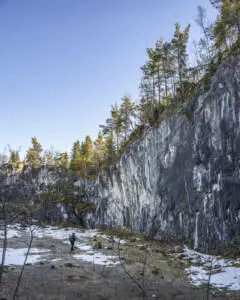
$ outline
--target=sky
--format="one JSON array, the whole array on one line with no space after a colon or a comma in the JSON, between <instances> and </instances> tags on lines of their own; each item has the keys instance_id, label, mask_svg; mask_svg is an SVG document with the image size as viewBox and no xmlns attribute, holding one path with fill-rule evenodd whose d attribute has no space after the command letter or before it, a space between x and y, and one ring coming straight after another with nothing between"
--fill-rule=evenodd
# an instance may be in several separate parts
<instances>
[{"instance_id":1,"label":"sky","mask_svg":"<svg viewBox=\"0 0 240 300\"><path fill-rule=\"evenodd\" d=\"M174 25L177 21L183 26L191 23L191 41L200 37L200 31L194 21L198 4L206 8L210 19L214 17L216 13L207 0L25 0L0 0L0 153L9 145L13 150L21 149L22 157L31 143L31 137L36 136L46 150L52 146L57 151L70 151L74 141L84 139L87 134L96 139L99 129L99 125L104 123L109 114L112 103L119 103L125 94L130 95L135 102L139 95L139 86L141 75L140 67L147 61L146 48L152 47L159 38L171 39L174 29Z\"/></svg>"}]
</instances>

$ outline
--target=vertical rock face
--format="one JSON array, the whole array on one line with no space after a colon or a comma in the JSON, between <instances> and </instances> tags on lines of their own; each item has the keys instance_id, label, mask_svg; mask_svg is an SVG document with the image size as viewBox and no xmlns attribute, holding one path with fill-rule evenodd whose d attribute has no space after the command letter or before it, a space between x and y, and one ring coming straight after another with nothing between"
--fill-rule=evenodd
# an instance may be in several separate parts
<instances>
[{"instance_id":1,"label":"vertical rock face","mask_svg":"<svg viewBox=\"0 0 240 300\"><path fill-rule=\"evenodd\" d=\"M89 184L89 189L94 196L90 200L94 202L97 208L95 214L87 217L90 227L105 225L110 226L129 227L138 232L151 232L165 238L184 241L191 241L195 248L206 250L230 243L240 236L240 57L231 59L220 67L217 73L213 78L209 91L201 95L188 104L187 108L191 116L190 120L183 116L174 116L160 123L160 125L148 131L123 154L119 163L108 170L108 175L100 176L97 181ZM15 194L13 198L23 202L30 201L45 192L51 193L50 187L60 181L64 174L52 172L46 168L8 177L0 183L0 191L12 186ZM64 205L50 205L45 214L52 223L72 217ZM75 184L83 185L82 179ZM30 203L34 208L37 203Z\"/></svg>"},{"instance_id":2,"label":"vertical rock face","mask_svg":"<svg viewBox=\"0 0 240 300\"><path fill-rule=\"evenodd\" d=\"M189 106L192 117L191 121L183 116L174 116L164 121L157 127L152 129L126 151L117 166L113 168L108 177L100 177L96 185L97 198L92 199L97 206L96 214L91 220L95 225L118 226L128 226L134 230L142 232L151 230L165 237L187 241L192 241L195 248L208 249L227 244L240 235L240 61L239 57L230 60L222 65L212 80L210 90L196 98Z\"/></svg>"}]
</instances>

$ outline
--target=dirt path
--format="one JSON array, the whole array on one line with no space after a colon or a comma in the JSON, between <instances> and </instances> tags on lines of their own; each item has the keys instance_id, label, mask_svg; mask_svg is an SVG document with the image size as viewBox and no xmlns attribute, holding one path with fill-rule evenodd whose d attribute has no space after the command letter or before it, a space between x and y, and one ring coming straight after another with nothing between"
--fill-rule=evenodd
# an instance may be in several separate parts
<instances>
[{"instance_id":1,"label":"dirt path","mask_svg":"<svg viewBox=\"0 0 240 300\"><path fill-rule=\"evenodd\" d=\"M21 286L19 291L18 298L20 300L28 299L33 300L65 300L84 299L88 300L103 299L142 299L142 295L140 290L134 282L128 276L120 264L110 266L98 265L93 262L86 262L73 256L75 255L82 255L86 252L78 248L72 253L69 252L70 246L62 241L48 237L38 238L34 239L32 248L45 249L49 251L41 254L41 260L34 264L26 265ZM144 241L134 240L124 244L120 244L120 256L127 270L141 286L143 286L147 294L145 299L160 299L169 300L173 299L182 300L192 299L196 300L201 299L206 299L206 288L195 288L191 286L183 271L183 262L171 259L165 254L171 251L171 245L155 243L148 250ZM20 270L20 266L9 266L4 276L4 283L1 290L1 296L9 300L12 299L12 295ZM95 250L107 255L114 256L118 256L118 243L114 243L100 237L95 237L88 241L89 245L96 245L100 242L102 249ZM22 237L9 239L8 248L21 248L26 247L27 236L20 236ZM240 294L236 293L225 295L212 289L213 294L208 299L240 299ZM116 257L113 261L117 262Z\"/></svg>"}]
</instances>

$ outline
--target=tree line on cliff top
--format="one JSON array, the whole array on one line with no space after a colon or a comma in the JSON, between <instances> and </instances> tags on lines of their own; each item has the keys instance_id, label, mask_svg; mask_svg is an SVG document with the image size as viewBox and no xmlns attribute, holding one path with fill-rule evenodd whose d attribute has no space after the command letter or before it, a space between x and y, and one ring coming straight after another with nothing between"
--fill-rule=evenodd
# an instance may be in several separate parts
<instances>
[{"instance_id":1,"label":"tree line on cliff top","mask_svg":"<svg viewBox=\"0 0 240 300\"><path fill-rule=\"evenodd\" d=\"M57 168L63 167L81 176L92 178L104 168L116 163L127 146L136 140L145 132L147 128L155 126L171 115L184 113L183 104L194 96L201 89L206 89L209 85L211 79L220 64L230 56L239 54L240 44L240 2L236 0L210 0L211 4L217 9L218 13L216 21L212 23L208 20L205 9L199 5L196 20L202 32L200 40L194 42L194 65L189 66L187 48L191 25L181 28L180 24L176 23L172 38L167 41L162 38L156 41L155 45L147 50L147 60L141 68L142 74L140 85L140 100L136 104L127 94L121 99L121 103L112 105L109 117L104 124L100 126L101 130L94 142L88 135L82 143L78 140L73 143L71 154L56 152L52 149L44 150L36 137L32 137L32 144L27 151L24 160L20 160L19 151L9 149L9 157L1 156L2 163L6 163L13 171L22 171L25 167L36 168L44 166Z\"/></svg>"}]
</instances>

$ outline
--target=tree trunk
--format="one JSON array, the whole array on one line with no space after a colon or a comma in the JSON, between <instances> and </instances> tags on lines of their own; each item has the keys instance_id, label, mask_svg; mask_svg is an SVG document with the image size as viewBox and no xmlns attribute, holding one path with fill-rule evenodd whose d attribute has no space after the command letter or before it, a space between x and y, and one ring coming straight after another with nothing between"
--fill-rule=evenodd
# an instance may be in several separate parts
<instances>
[{"instance_id":1,"label":"tree trunk","mask_svg":"<svg viewBox=\"0 0 240 300\"><path fill-rule=\"evenodd\" d=\"M3 213L4 217L3 216L4 220L4 239L3 243L2 256L0 270L0 284L2 283L4 268L5 259L7 247L7 224L6 220L5 213Z\"/></svg>"}]
</instances>

